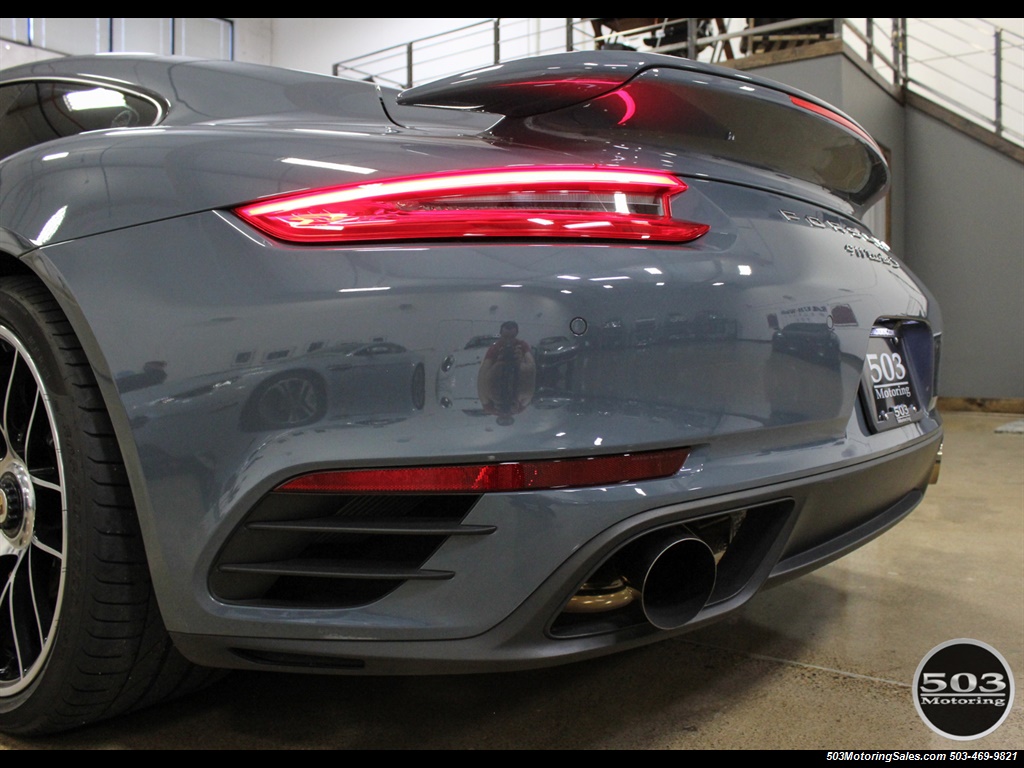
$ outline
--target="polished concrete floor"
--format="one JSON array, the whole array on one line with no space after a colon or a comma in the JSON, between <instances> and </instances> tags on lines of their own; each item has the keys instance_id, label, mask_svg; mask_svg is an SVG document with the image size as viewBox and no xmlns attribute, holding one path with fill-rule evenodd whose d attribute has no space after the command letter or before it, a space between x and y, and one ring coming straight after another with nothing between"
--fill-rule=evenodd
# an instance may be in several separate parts
<instances>
[{"instance_id":1,"label":"polished concrete floor","mask_svg":"<svg viewBox=\"0 0 1024 768\"><path fill-rule=\"evenodd\" d=\"M941 478L918 509L895 529L849 556L802 579L761 594L735 616L712 627L676 639L601 660L525 673L428 678L339 678L236 673L214 688L188 699L49 739L0 738L1 748L259 748L596 748L1019 749L1024 760L1024 463L1024 434L997 434L994 430L1020 416L955 413L946 415L945 457ZM954 742L932 732L919 719L911 699L911 680L924 654L940 642L963 637L978 639L998 649L1015 673L1016 699L1009 718L991 735L971 742Z\"/></svg>"}]
</instances>

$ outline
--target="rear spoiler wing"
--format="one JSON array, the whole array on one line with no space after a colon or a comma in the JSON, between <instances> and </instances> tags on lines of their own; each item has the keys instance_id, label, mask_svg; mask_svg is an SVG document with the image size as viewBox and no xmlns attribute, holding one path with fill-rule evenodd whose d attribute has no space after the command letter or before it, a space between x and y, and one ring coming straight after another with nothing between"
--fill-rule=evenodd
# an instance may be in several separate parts
<instances>
[{"instance_id":1,"label":"rear spoiler wing","mask_svg":"<svg viewBox=\"0 0 1024 768\"><path fill-rule=\"evenodd\" d=\"M830 193L862 209L881 197L889 183L889 171L880 147L862 126L842 112L814 96L765 79L672 56L619 51L565 53L531 58L479 69L406 90L397 96L397 104L494 113L505 117L490 133L522 142L530 131L545 133L545 143L572 142L579 146L601 140L629 140L642 145L755 166L823 187Z\"/></svg>"}]
</instances>

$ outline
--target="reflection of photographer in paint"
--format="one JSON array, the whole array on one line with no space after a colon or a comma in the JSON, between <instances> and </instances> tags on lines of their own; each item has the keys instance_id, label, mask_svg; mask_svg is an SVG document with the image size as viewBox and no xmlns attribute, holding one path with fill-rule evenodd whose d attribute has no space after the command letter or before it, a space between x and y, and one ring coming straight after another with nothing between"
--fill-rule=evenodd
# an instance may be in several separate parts
<instances>
[{"instance_id":1,"label":"reflection of photographer in paint","mask_svg":"<svg viewBox=\"0 0 1024 768\"><path fill-rule=\"evenodd\" d=\"M501 326L499 339L490 346L481 364L478 375L478 395L484 411L498 415L497 424L505 426L513 423L512 416L524 410L534 396L536 375L536 364L528 343L517 338L519 329L515 321L506 321Z\"/></svg>"}]
</instances>

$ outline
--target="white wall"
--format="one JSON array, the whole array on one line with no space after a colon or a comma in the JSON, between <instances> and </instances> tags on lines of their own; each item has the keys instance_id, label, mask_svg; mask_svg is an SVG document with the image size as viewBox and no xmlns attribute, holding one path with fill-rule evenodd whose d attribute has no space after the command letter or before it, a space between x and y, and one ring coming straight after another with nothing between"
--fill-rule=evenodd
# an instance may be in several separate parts
<instances>
[{"instance_id":1,"label":"white wall","mask_svg":"<svg viewBox=\"0 0 1024 768\"><path fill-rule=\"evenodd\" d=\"M272 65L273 19L267 18L246 18L244 19L231 19L234 23L234 60L250 63Z\"/></svg>"},{"instance_id":2,"label":"white wall","mask_svg":"<svg viewBox=\"0 0 1024 768\"><path fill-rule=\"evenodd\" d=\"M334 62L429 35L448 31L484 19L436 18L273 18L273 34L271 56L274 65L328 74Z\"/></svg>"},{"instance_id":3,"label":"white wall","mask_svg":"<svg viewBox=\"0 0 1024 768\"><path fill-rule=\"evenodd\" d=\"M0 69L12 67L52 58L60 55L42 48L31 47L12 42L2 41L0 45Z\"/></svg>"}]
</instances>

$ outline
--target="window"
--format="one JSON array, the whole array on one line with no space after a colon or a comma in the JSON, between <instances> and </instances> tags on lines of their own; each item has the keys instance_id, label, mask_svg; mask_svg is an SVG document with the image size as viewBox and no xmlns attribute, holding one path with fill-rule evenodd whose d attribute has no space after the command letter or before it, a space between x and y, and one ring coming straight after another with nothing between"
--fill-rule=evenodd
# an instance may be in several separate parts
<instances>
[{"instance_id":1,"label":"window","mask_svg":"<svg viewBox=\"0 0 1024 768\"><path fill-rule=\"evenodd\" d=\"M151 125L161 119L161 111L155 103L142 97L110 88L89 84L54 81L17 83L0 88L0 156L4 157L22 149L54 139L92 130Z\"/></svg>"},{"instance_id":2,"label":"window","mask_svg":"<svg viewBox=\"0 0 1024 768\"><path fill-rule=\"evenodd\" d=\"M65 54L73 55L109 52L142 52L162 55L177 54L216 59L233 59L233 21L221 18L76 18L35 17L31 18L0 18L0 38Z\"/></svg>"}]
</instances>

